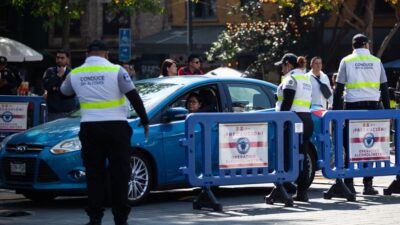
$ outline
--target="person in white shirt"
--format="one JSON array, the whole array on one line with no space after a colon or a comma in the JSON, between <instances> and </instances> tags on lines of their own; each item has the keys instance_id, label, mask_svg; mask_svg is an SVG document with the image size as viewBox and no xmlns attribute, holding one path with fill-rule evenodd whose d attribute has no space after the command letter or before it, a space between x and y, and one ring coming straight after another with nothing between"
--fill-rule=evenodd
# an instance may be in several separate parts
<instances>
[{"instance_id":1,"label":"person in white shirt","mask_svg":"<svg viewBox=\"0 0 400 225\"><path fill-rule=\"evenodd\" d=\"M310 64L311 70L306 74L310 76L310 78L312 85L312 98L311 102L312 106L315 106L327 109L331 108L333 99L332 92L332 90L328 76L322 71L322 61L321 57L317 56L316 56L311 59L311 60ZM324 84L329 88L331 95L327 98L325 97L321 91L320 84L321 86L320 82Z\"/></svg>"}]
</instances>

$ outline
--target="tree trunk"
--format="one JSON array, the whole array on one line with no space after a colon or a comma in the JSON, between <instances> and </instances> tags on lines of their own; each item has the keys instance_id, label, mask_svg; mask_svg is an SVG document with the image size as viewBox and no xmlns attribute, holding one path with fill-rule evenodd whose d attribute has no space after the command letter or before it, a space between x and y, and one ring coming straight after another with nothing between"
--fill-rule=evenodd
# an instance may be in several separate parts
<instances>
[{"instance_id":1,"label":"tree trunk","mask_svg":"<svg viewBox=\"0 0 400 225\"><path fill-rule=\"evenodd\" d=\"M366 1L364 17L365 24L364 33L369 39L370 41L370 45L369 45L371 53L373 53L373 30L374 19L375 5L376 1L374 0L370 0Z\"/></svg>"},{"instance_id":2,"label":"tree trunk","mask_svg":"<svg viewBox=\"0 0 400 225\"><path fill-rule=\"evenodd\" d=\"M71 50L70 49L70 26L71 18L69 13L68 0L63 0L61 8L62 7L61 11L63 16L62 29L62 48L67 51Z\"/></svg>"},{"instance_id":3,"label":"tree trunk","mask_svg":"<svg viewBox=\"0 0 400 225\"><path fill-rule=\"evenodd\" d=\"M392 38L398 30L400 26L400 22L399 20L391 30L387 36L385 37L377 53L377 57L381 58L385 50L390 42Z\"/></svg>"}]
</instances>

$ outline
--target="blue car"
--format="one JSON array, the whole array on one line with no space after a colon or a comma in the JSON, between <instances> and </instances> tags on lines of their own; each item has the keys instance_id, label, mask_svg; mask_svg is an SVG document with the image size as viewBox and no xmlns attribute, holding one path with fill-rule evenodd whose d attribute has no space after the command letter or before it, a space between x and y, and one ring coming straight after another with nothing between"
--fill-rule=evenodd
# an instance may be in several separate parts
<instances>
[{"instance_id":1,"label":"blue car","mask_svg":"<svg viewBox=\"0 0 400 225\"><path fill-rule=\"evenodd\" d=\"M131 158L132 174L129 184L129 201L133 205L143 202L152 190L180 187L188 185L180 168L185 165L185 149L179 145L179 139L184 137L184 121L188 113L185 107L186 97L194 91L203 97L202 112L237 112L274 111L276 85L264 81L247 78L236 78L205 76L186 76L161 78L142 80L134 83L142 98L150 121L150 135L146 140L139 119L134 111L130 110L129 123L134 132L131 140L132 152ZM78 138L80 117L78 110L69 117L46 123L23 132L6 137L0 145L0 188L12 189L32 200L39 201L50 200L61 195L76 195L85 194L86 188L85 172L80 155L81 144ZM313 152L307 153L305 159L306 169L309 175L313 180L316 168L316 161L320 155L314 147Z\"/></svg>"}]
</instances>

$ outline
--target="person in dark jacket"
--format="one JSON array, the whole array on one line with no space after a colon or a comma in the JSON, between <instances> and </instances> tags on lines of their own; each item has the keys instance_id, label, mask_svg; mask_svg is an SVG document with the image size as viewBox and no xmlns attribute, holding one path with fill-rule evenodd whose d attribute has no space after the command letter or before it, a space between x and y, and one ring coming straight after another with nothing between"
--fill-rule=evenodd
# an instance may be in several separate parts
<instances>
[{"instance_id":1,"label":"person in dark jacket","mask_svg":"<svg viewBox=\"0 0 400 225\"><path fill-rule=\"evenodd\" d=\"M14 73L11 69L7 67L7 58L3 56L0 56L0 95L15 95L16 93L17 88L21 83L21 79L19 75L19 74Z\"/></svg>"},{"instance_id":2,"label":"person in dark jacket","mask_svg":"<svg viewBox=\"0 0 400 225\"><path fill-rule=\"evenodd\" d=\"M43 83L45 90L45 96L47 100L48 112L48 120L50 121L67 116L71 112L77 108L77 104L74 96L64 96L60 91L60 86L72 69L68 66L70 54L63 50L58 50L56 53L56 66L48 68L44 74L43 79Z\"/></svg>"}]
</instances>

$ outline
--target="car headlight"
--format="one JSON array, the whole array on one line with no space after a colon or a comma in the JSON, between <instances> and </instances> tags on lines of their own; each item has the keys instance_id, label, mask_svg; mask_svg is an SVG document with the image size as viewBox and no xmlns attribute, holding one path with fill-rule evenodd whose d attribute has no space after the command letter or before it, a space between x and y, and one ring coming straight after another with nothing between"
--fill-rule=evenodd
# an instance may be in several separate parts
<instances>
[{"instance_id":1,"label":"car headlight","mask_svg":"<svg viewBox=\"0 0 400 225\"><path fill-rule=\"evenodd\" d=\"M0 151L1 151L6 148L6 145L11 138L17 134L17 133L13 134L12 134L4 138L0 143Z\"/></svg>"},{"instance_id":2,"label":"car headlight","mask_svg":"<svg viewBox=\"0 0 400 225\"><path fill-rule=\"evenodd\" d=\"M81 143L79 139L80 138L75 138L71 139L65 140L59 143L50 149L50 151L54 154L61 154L70 152L77 151L81 150Z\"/></svg>"},{"instance_id":3,"label":"car headlight","mask_svg":"<svg viewBox=\"0 0 400 225\"><path fill-rule=\"evenodd\" d=\"M6 144L7 140L6 142L4 138L3 141L0 142L0 153L6 146Z\"/></svg>"}]
</instances>

